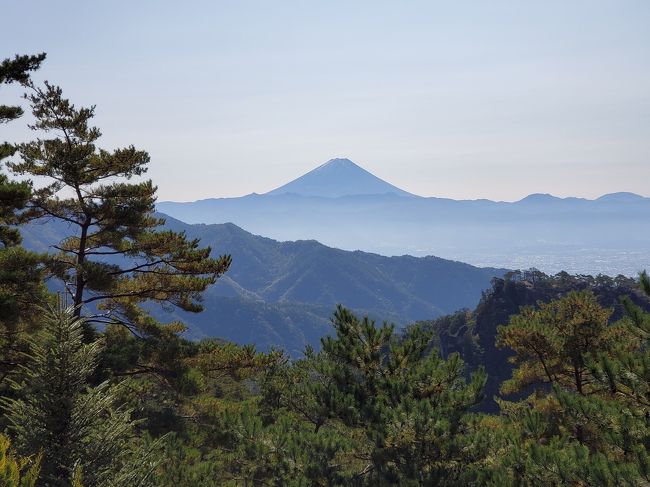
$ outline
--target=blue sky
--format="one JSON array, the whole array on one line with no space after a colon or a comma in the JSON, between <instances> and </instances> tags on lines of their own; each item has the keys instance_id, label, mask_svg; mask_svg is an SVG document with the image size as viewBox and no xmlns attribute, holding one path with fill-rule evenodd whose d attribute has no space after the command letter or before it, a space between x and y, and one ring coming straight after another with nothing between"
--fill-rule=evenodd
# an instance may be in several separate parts
<instances>
[{"instance_id":1,"label":"blue sky","mask_svg":"<svg viewBox=\"0 0 650 487\"><path fill-rule=\"evenodd\" d=\"M614 191L631 191L650 196L650 2L644 1L367 1L113 1L109 2L2 0L1 55L47 51L48 60L36 77L58 83L71 100L80 105L97 104L96 123L104 133L102 144L106 149L132 143L151 152L150 176L158 184L161 200L185 200L266 192L334 157L347 157L386 180L418 195L515 200L534 192L591 197ZM3 138L24 139L26 118L3 128ZM14 88L0 90L4 102L12 102L19 92Z\"/></svg>"}]
</instances>

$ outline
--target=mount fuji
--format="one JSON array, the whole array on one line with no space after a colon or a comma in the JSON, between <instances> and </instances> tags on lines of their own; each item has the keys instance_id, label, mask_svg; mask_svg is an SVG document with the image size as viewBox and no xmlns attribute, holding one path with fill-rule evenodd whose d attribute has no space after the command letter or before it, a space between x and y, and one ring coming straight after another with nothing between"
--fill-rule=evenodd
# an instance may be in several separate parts
<instances>
[{"instance_id":1,"label":"mount fuji","mask_svg":"<svg viewBox=\"0 0 650 487\"><path fill-rule=\"evenodd\" d=\"M304 196L328 197L332 198L353 195L391 194L411 197L415 196L377 177L350 160L346 158L334 158L292 181L265 194L268 195L293 194Z\"/></svg>"},{"instance_id":2,"label":"mount fuji","mask_svg":"<svg viewBox=\"0 0 650 487\"><path fill-rule=\"evenodd\" d=\"M561 198L548 194L534 194L515 202L480 200L457 200L413 195L379 178L348 159L334 158L292 181L265 194L250 194L242 197L207 199L184 203L163 201L156 206L159 211L187 223L217 224L231 222L255 234L282 241L313 239L332 247L348 250L361 250L389 256L409 255L418 256L433 255L481 266L525 269L534 267L548 273L564 271L582 274L633 275L650 266L650 252L647 244L650 239L650 198L628 193L612 193L593 200L571 197Z\"/></svg>"}]
</instances>

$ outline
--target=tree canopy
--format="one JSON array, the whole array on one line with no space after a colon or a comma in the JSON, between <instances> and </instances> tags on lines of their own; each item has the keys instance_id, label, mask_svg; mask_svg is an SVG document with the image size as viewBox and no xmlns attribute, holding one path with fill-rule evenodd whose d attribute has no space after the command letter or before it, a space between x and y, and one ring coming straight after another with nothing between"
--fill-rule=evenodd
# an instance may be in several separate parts
<instances>
[{"instance_id":1,"label":"tree canopy","mask_svg":"<svg viewBox=\"0 0 650 487\"><path fill-rule=\"evenodd\" d=\"M22 362L22 354L25 349L25 335L38 326L33 307L34 303L43 303L47 299L43 278L42 257L21 247L21 237L18 225L23 222L23 211L27 206L31 193L31 181L14 181L0 171L0 382ZM28 84L31 72L39 68L46 54L16 56L12 59L6 59L0 63L0 86L13 83ZM23 114L22 107L15 105L0 105L0 125L15 120ZM4 140L0 145L0 162L14 155L17 149L16 144Z\"/></svg>"},{"instance_id":2,"label":"tree canopy","mask_svg":"<svg viewBox=\"0 0 650 487\"><path fill-rule=\"evenodd\" d=\"M27 216L31 219L51 219L70 226L71 235L54 247L58 252L47 261L50 272L61 281L77 316L88 315L90 323L117 323L126 326L134 333L144 334L156 332L158 324L139 305L149 301L176 306L186 311L201 311L200 293L229 268L230 256L210 258L211 248L200 248L199 240L186 238L184 234L161 229L165 220L155 214L156 188L150 180L131 181L145 174L150 159L147 153L132 146L111 151L96 147L102 132L90 124L95 108L78 108L64 98L61 88L47 83L42 88L30 82L28 98L36 121L32 126L33 131L50 138L41 138L19 145L21 161L8 164L15 174L32 177L43 177L49 183L34 191L29 201Z\"/></svg>"}]
</instances>

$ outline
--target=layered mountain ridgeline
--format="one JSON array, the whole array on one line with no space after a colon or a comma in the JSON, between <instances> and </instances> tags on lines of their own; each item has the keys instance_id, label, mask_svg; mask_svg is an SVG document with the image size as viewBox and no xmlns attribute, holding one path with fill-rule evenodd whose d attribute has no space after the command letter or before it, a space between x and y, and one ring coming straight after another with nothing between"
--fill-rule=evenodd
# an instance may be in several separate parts
<instances>
[{"instance_id":1,"label":"layered mountain ridgeline","mask_svg":"<svg viewBox=\"0 0 650 487\"><path fill-rule=\"evenodd\" d=\"M165 321L179 318L189 325L191 337L216 336L240 343L252 343L264 350L274 347L282 348L294 355L299 355L307 344L318 346L321 337L331 332L330 317L336 305L340 303L358 313L404 325L417 320L430 319L477 303L493 277L503 275L507 270L494 268L479 268L466 264L433 257L388 257L357 251L353 252L327 247L315 241L280 242L251 234L233 224L207 225L192 225L167 217L166 227L176 231L184 231L188 237L201 239L201 244L212 246L213 254L230 253L233 259L230 269L218 282L204 293L205 312L197 314L174 311L170 313L156 311L156 316ZM47 223L27 226L23 231L26 246L35 250L44 251L71 233L67 225Z\"/></svg>"},{"instance_id":2,"label":"layered mountain ridgeline","mask_svg":"<svg viewBox=\"0 0 650 487\"><path fill-rule=\"evenodd\" d=\"M436 255L482 266L521 268L535 267L551 273L565 270L572 273L635 275L641 268L650 266L650 256L646 243L650 237L650 225L645 224L650 211L650 199L629 193L615 193L593 200L578 198L559 198L544 194L531 195L514 203L483 200L459 201L450 199L414 196L374 176L347 159L334 159L297 179L266 194L253 194L237 198L208 199L185 203L160 202L158 210L188 223L219 223L232 222L254 233L280 240L315 239L327 245L344 249L360 249L385 255Z\"/></svg>"},{"instance_id":3,"label":"layered mountain ridgeline","mask_svg":"<svg viewBox=\"0 0 650 487\"><path fill-rule=\"evenodd\" d=\"M620 300L621 296L630 296L635 303L646 310L650 310L650 303L640 290L636 279L620 276L614 278L601 275L595 277L583 275L570 275L565 272L550 276L536 270L508 272L503 278L495 278L490 289L484 292L480 302L474 310L460 310L455 313L432 320L419 322L424 326L435 330L433 347L438 348L445 357L454 352L459 353L467 364L468 370L475 370L480 366L484 367L488 375L485 391L485 398L480 407L485 411L496 412L498 408L492 397L499 395L499 385L511 376L513 367L507 360L512 354L511 350L497 348L495 344L498 326L507 324L511 316L519 313L523 306L537 306L540 302L548 303L573 291L589 290L593 292L601 305L613 310L610 321L614 322L624 316L624 310Z\"/></svg>"}]
</instances>

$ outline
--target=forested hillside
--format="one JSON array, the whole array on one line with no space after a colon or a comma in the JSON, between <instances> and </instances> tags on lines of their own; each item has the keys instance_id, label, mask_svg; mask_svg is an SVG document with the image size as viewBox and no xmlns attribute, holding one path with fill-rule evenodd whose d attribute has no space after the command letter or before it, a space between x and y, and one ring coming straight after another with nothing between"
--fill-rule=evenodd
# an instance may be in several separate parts
<instances>
[{"instance_id":1,"label":"forested hillside","mask_svg":"<svg viewBox=\"0 0 650 487\"><path fill-rule=\"evenodd\" d=\"M329 331L331 313L337 304L342 304L360 314L367 314L378 320L387 320L402 326L417 320L433 318L462 308L476 306L483 290L489 287L491 278L504 275L505 269L482 268L434 257L415 258L410 256L388 257L358 251L352 252L331 248L314 241L279 242L251 234L232 224L208 225L190 225L160 214L165 221L164 228L183 233L213 248L215 254L226 251L233 259L227 273L203 293L204 313L198 314L175 311L170 314L153 307L152 311L162 322L180 318L189 328L188 337L216 336L240 343L253 343L264 351L277 346L297 357L307 345L318 346L320 338ZM37 251L49 251L76 230L64 222L36 222L23 228L24 246ZM92 257L109 262L118 262L114 255Z\"/></svg>"}]
</instances>

